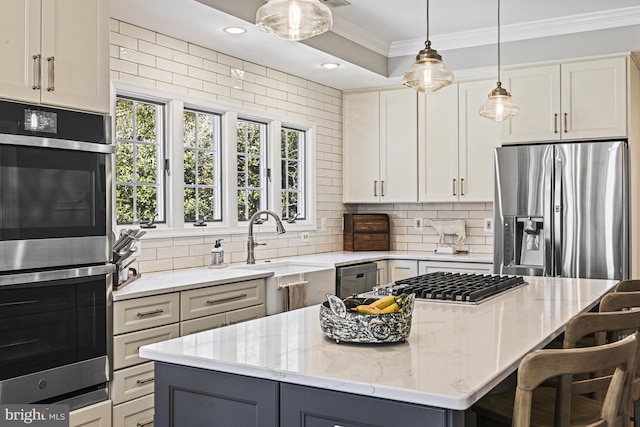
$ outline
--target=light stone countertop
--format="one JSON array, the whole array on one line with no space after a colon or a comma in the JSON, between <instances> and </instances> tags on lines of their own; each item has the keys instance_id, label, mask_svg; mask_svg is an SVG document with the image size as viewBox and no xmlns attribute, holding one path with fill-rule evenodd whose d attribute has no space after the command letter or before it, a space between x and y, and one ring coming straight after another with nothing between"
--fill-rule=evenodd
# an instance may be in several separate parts
<instances>
[{"instance_id":1,"label":"light stone countertop","mask_svg":"<svg viewBox=\"0 0 640 427\"><path fill-rule=\"evenodd\" d=\"M262 261L256 261L256 265L265 265L264 271L253 269L244 270L241 263L225 268L210 269L206 267L147 273L143 272L140 278L112 293L113 301L123 300L210 286L268 277L274 275L269 270L269 262ZM465 254L447 255L419 252L387 251L356 252L340 251L300 256L273 259L274 263L284 261L294 261L335 267L357 263L391 259L410 259L418 261L440 261L455 262L492 263L492 254Z\"/></svg>"},{"instance_id":2,"label":"light stone countertop","mask_svg":"<svg viewBox=\"0 0 640 427\"><path fill-rule=\"evenodd\" d=\"M613 288L618 281L600 280L526 277L528 284L477 305L417 300L414 310L411 334L405 343L387 344L338 344L324 336L320 328L318 305L170 340L141 347L140 356L153 360L362 395L408 402L456 410L466 409L513 372L525 354L546 344L562 332L567 321L576 314L591 309L602 296Z\"/></svg>"}]
</instances>

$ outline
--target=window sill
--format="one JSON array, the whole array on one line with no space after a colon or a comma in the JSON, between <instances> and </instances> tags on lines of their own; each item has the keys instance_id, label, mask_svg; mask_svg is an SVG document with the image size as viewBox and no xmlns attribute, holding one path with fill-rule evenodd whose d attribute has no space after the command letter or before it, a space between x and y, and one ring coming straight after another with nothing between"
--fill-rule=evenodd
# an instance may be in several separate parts
<instances>
[{"instance_id":1,"label":"window sill","mask_svg":"<svg viewBox=\"0 0 640 427\"><path fill-rule=\"evenodd\" d=\"M236 227L231 227L220 225L214 225L210 224L205 227L197 227L190 225L180 229L167 227L165 224L157 224L157 228L141 228L139 224L130 224L126 225L118 225L116 231L116 239L121 230L126 229L140 229L147 232L141 240L158 239L180 237L232 235L248 234L248 224L240 225ZM282 222L286 232L313 231L317 229L315 225L304 221L293 223ZM269 221L259 225L254 225L254 233L264 233L275 232L275 222Z\"/></svg>"}]
</instances>

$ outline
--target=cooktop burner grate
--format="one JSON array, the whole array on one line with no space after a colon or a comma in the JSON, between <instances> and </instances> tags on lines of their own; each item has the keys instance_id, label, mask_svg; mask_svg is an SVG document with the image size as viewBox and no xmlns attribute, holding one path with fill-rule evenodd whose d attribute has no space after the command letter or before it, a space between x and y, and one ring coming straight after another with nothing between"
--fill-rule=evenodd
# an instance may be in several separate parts
<instances>
[{"instance_id":1,"label":"cooktop burner grate","mask_svg":"<svg viewBox=\"0 0 640 427\"><path fill-rule=\"evenodd\" d=\"M391 288L391 294L396 295L414 293L418 299L440 300L454 302L479 303L504 292L526 284L522 276L509 276L474 274L440 272L435 272L396 281Z\"/></svg>"}]
</instances>

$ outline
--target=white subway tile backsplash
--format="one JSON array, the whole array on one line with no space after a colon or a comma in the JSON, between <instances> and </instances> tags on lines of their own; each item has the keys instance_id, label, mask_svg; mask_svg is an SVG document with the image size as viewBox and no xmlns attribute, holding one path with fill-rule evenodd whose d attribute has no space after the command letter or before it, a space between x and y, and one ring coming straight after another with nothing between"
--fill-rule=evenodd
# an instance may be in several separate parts
<instances>
[{"instance_id":1,"label":"white subway tile backsplash","mask_svg":"<svg viewBox=\"0 0 640 427\"><path fill-rule=\"evenodd\" d=\"M184 41L159 33L157 33L156 42L157 40L158 45L167 47L176 50L183 52L188 52L188 43Z\"/></svg>"},{"instance_id":2,"label":"white subway tile backsplash","mask_svg":"<svg viewBox=\"0 0 640 427\"><path fill-rule=\"evenodd\" d=\"M273 233L273 224L257 227L255 231L259 241L268 243L256 249L256 259L260 260L342 250L342 215L344 211L386 213L390 215L392 228L391 249L398 250L435 251L439 237L433 228L427 226L421 232L413 229L413 217L448 219L464 218L467 225L467 239L465 246L471 252L492 253L492 235L483 231L483 218L492 216L493 203L416 203L344 205L342 201L342 92L286 73L236 58L162 34L112 19L110 23L111 78L135 82L139 84L249 108L258 111L269 111L280 116L316 123L316 202L319 218L327 218L327 232L311 231L309 242L301 242L298 232L289 232L282 236ZM216 238L222 238L226 262L245 262L247 234L197 236L169 238L154 238L152 232L142 240L142 252L132 266L144 272L209 266L210 252Z\"/></svg>"}]
</instances>

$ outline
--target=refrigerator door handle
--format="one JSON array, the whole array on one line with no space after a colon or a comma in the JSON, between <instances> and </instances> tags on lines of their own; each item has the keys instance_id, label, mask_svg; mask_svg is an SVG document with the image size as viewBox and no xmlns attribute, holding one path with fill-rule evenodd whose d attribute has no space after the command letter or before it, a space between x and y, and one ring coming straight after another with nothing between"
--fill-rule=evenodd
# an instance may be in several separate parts
<instances>
[{"instance_id":1,"label":"refrigerator door handle","mask_svg":"<svg viewBox=\"0 0 640 427\"><path fill-rule=\"evenodd\" d=\"M553 265L553 276L557 277L561 276L563 262L563 249L562 245L563 221L562 219L563 215L562 199L563 195L563 187L562 182L564 170L564 166L562 158L556 152L555 165L555 171L553 191L553 256L554 260Z\"/></svg>"}]
</instances>

